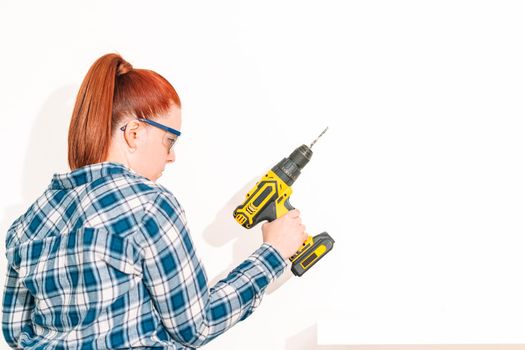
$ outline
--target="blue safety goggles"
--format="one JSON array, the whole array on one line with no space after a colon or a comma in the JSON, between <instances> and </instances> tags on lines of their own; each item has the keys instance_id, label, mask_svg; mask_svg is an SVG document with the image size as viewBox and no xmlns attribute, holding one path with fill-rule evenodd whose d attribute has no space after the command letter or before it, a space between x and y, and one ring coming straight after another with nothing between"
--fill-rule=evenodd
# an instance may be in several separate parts
<instances>
[{"instance_id":1,"label":"blue safety goggles","mask_svg":"<svg viewBox=\"0 0 525 350\"><path fill-rule=\"evenodd\" d=\"M162 124L149 119L142 118L138 118L139 121L142 121L166 131L176 135L176 136L180 136L181 134L181 132L177 130L170 127L166 126Z\"/></svg>"},{"instance_id":2,"label":"blue safety goggles","mask_svg":"<svg viewBox=\"0 0 525 350\"><path fill-rule=\"evenodd\" d=\"M149 119L141 118L137 118L137 120L141 121L161 129L172 134L176 135L175 139L168 139L169 144L168 145L168 153L170 152L173 146L178 138L181 134L181 132L180 131L167 126ZM120 130L125 131L127 126L127 124L120 128Z\"/></svg>"}]
</instances>

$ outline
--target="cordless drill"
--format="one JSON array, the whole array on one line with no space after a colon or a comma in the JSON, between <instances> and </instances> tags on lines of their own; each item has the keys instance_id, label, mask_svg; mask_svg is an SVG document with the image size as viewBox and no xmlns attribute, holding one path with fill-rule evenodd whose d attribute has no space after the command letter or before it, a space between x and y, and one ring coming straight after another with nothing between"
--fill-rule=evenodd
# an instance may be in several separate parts
<instances>
[{"instance_id":1,"label":"cordless drill","mask_svg":"<svg viewBox=\"0 0 525 350\"><path fill-rule=\"evenodd\" d=\"M327 131L327 127L309 147L303 144L294 150L288 157L283 159L265 174L262 178L246 196L244 203L236 208L233 215L237 222L248 229L265 220L272 221L282 216L294 208L289 201L292 191L291 186L298 178L303 168L310 160L313 153L311 148L320 137ZM334 241L328 233L324 232L314 236L309 236L302 246L290 259L292 265L291 269L294 275L301 276L332 249Z\"/></svg>"}]
</instances>

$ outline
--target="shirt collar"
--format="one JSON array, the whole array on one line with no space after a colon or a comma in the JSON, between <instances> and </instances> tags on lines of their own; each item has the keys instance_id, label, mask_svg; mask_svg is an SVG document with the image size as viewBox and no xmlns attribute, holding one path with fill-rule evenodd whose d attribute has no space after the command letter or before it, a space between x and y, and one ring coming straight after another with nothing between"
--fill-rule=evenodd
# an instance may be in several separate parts
<instances>
[{"instance_id":1,"label":"shirt collar","mask_svg":"<svg viewBox=\"0 0 525 350\"><path fill-rule=\"evenodd\" d=\"M54 190L69 189L89 183L96 180L96 179L110 175L124 174L126 173L134 176L143 177L132 169L120 163L114 162L102 162L84 166L67 173L55 173L48 188Z\"/></svg>"}]
</instances>

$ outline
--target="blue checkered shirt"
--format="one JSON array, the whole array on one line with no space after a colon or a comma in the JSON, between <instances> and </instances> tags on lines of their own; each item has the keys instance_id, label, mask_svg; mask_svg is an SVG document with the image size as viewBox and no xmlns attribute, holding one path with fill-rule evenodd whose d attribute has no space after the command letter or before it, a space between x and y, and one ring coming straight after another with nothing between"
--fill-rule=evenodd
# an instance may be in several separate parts
<instances>
[{"instance_id":1,"label":"blue checkered shirt","mask_svg":"<svg viewBox=\"0 0 525 350\"><path fill-rule=\"evenodd\" d=\"M195 251L183 209L173 194L163 186L147 179L124 165L114 162L104 162L86 166L64 174L55 174L48 188L8 230L6 238L7 275L3 298L3 334L10 347L28 349L190 349L202 346L251 314L261 301L265 288L284 271L287 263L272 246L265 243L217 284L209 288L206 273Z\"/></svg>"}]
</instances>

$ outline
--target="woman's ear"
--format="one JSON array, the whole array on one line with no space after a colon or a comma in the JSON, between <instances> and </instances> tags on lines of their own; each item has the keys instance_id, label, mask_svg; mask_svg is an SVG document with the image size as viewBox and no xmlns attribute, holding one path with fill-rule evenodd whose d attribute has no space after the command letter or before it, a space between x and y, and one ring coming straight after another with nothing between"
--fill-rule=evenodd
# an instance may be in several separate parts
<instances>
[{"instance_id":1,"label":"woman's ear","mask_svg":"<svg viewBox=\"0 0 525 350\"><path fill-rule=\"evenodd\" d=\"M142 138L143 130L144 129L141 125L139 121L133 120L129 122L128 123L124 132L124 139L128 146L132 151L136 150L138 143L140 143L140 139Z\"/></svg>"}]
</instances>

